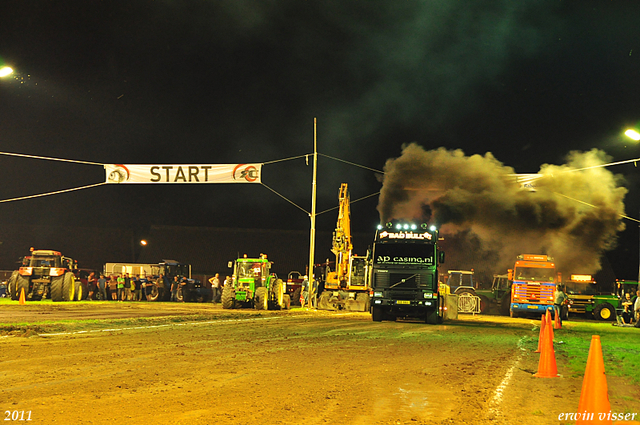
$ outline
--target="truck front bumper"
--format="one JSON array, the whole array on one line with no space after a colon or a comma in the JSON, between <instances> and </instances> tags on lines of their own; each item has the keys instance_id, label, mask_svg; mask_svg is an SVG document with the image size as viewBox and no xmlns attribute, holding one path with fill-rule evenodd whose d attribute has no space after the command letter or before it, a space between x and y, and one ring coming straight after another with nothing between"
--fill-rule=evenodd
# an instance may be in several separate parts
<instances>
[{"instance_id":1,"label":"truck front bumper","mask_svg":"<svg viewBox=\"0 0 640 425\"><path fill-rule=\"evenodd\" d=\"M553 305L532 304L526 303L511 303L510 309L515 312L526 313L532 313L544 314L548 310L553 312Z\"/></svg>"},{"instance_id":2,"label":"truck front bumper","mask_svg":"<svg viewBox=\"0 0 640 425\"><path fill-rule=\"evenodd\" d=\"M397 300L384 298L380 298L374 297L371 301L371 306L392 306L400 308L435 308L439 305L437 299L417 300Z\"/></svg>"}]
</instances>

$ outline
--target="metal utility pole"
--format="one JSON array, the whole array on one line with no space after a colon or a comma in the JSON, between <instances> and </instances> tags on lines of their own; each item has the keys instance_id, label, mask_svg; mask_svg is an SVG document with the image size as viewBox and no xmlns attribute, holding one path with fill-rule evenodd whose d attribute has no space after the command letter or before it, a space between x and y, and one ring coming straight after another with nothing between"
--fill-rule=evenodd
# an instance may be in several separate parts
<instances>
[{"instance_id":1,"label":"metal utility pole","mask_svg":"<svg viewBox=\"0 0 640 425\"><path fill-rule=\"evenodd\" d=\"M316 295L314 287L314 271L315 239L316 203L317 184L316 182L317 170L317 134L316 130L317 126L317 118L314 118L314 142L313 165L312 192L312 201L310 217L311 222L310 239L309 259L308 278L309 285L308 292L308 302L307 306L311 308L313 307L313 300Z\"/></svg>"}]
</instances>

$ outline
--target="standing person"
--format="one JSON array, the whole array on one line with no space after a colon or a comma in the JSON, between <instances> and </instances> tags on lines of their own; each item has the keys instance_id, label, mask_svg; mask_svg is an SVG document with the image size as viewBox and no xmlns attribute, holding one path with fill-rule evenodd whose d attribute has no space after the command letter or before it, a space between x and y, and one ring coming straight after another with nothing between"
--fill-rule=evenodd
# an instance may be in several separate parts
<instances>
[{"instance_id":1,"label":"standing person","mask_svg":"<svg viewBox=\"0 0 640 425\"><path fill-rule=\"evenodd\" d=\"M97 279L95 273L96 272L91 272L88 277L87 282L88 295L87 299L89 300L93 300L94 299L94 295L96 291L97 285Z\"/></svg>"},{"instance_id":2,"label":"standing person","mask_svg":"<svg viewBox=\"0 0 640 425\"><path fill-rule=\"evenodd\" d=\"M312 294L311 301L314 308L318 307L316 306L318 295L318 282L315 278L315 275L312 275L313 280L312 289Z\"/></svg>"},{"instance_id":3,"label":"standing person","mask_svg":"<svg viewBox=\"0 0 640 425\"><path fill-rule=\"evenodd\" d=\"M108 285L111 296L112 301L117 301L119 298L118 283L115 277L116 276L111 275L110 278Z\"/></svg>"},{"instance_id":4,"label":"standing person","mask_svg":"<svg viewBox=\"0 0 640 425\"><path fill-rule=\"evenodd\" d=\"M107 295L106 291L107 281L105 278L104 274L100 274L100 278L98 280L98 291L100 298L103 302L107 300Z\"/></svg>"},{"instance_id":5,"label":"standing person","mask_svg":"<svg viewBox=\"0 0 640 425\"><path fill-rule=\"evenodd\" d=\"M147 286L149 282L145 274L140 280L141 297L141 301L142 300L148 301L147 296L148 287Z\"/></svg>"},{"instance_id":6,"label":"standing person","mask_svg":"<svg viewBox=\"0 0 640 425\"><path fill-rule=\"evenodd\" d=\"M216 273L213 277L209 279L210 284L211 282L212 292L212 303L216 303L220 302L220 286L219 273Z\"/></svg>"},{"instance_id":7,"label":"standing person","mask_svg":"<svg viewBox=\"0 0 640 425\"><path fill-rule=\"evenodd\" d=\"M125 290L124 292L125 279L124 276L120 275L117 279L117 297L119 302L122 302L124 299Z\"/></svg>"},{"instance_id":8,"label":"standing person","mask_svg":"<svg viewBox=\"0 0 640 425\"><path fill-rule=\"evenodd\" d=\"M636 319L635 326L636 328L640 328L640 290L636 290L636 296L633 308L635 316L635 321Z\"/></svg>"},{"instance_id":9,"label":"standing person","mask_svg":"<svg viewBox=\"0 0 640 425\"><path fill-rule=\"evenodd\" d=\"M554 311L556 320L559 321L560 325L562 324L562 308L565 303L568 299L568 298L564 291L564 287L561 285L557 285L556 290L554 293Z\"/></svg>"},{"instance_id":10,"label":"standing person","mask_svg":"<svg viewBox=\"0 0 640 425\"><path fill-rule=\"evenodd\" d=\"M166 290L168 290L165 276L161 273L157 279L156 284L158 292L158 300L162 300L162 301L166 300L165 296Z\"/></svg>"},{"instance_id":11,"label":"standing person","mask_svg":"<svg viewBox=\"0 0 640 425\"><path fill-rule=\"evenodd\" d=\"M178 290L180 283L177 276L174 276L174 280L171 284L171 301L173 302L177 302L178 300L178 295L177 297Z\"/></svg>"},{"instance_id":12,"label":"standing person","mask_svg":"<svg viewBox=\"0 0 640 425\"><path fill-rule=\"evenodd\" d=\"M141 286L140 275L136 274L134 279L133 280L132 284L133 290L133 300L136 301L141 301Z\"/></svg>"},{"instance_id":13,"label":"standing person","mask_svg":"<svg viewBox=\"0 0 640 425\"><path fill-rule=\"evenodd\" d=\"M304 274L301 290L301 301L302 307L303 307L307 306L309 291L309 285L308 276Z\"/></svg>"},{"instance_id":14,"label":"standing person","mask_svg":"<svg viewBox=\"0 0 640 425\"><path fill-rule=\"evenodd\" d=\"M128 273L126 273L124 279L124 297L126 301L131 301L132 297L131 286L131 278Z\"/></svg>"}]
</instances>

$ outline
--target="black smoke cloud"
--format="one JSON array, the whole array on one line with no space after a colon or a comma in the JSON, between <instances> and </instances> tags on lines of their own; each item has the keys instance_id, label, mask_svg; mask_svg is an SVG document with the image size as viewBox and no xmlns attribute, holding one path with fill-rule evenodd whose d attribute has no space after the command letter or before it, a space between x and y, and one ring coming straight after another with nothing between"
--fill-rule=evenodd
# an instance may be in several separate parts
<instances>
[{"instance_id":1,"label":"black smoke cloud","mask_svg":"<svg viewBox=\"0 0 640 425\"><path fill-rule=\"evenodd\" d=\"M539 172L542 177L534 181L535 191L524 189L516 180L514 170L498 161L492 154L466 156L461 150L447 150L443 148L427 151L415 143L403 147L401 157L387 160L378 210L382 221L405 219L428 221L440 226L449 259L449 268L474 268L502 274L513 265L516 256L523 253L552 255L563 273L594 273L600 269L601 253L615 248L618 232L623 231L624 197L627 191L622 185L622 179L603 167L593 167L606 163L609 159L604 152L595 149L587 152L570 152L564 165L542 165Z\"/></svg>"}]
</instances>

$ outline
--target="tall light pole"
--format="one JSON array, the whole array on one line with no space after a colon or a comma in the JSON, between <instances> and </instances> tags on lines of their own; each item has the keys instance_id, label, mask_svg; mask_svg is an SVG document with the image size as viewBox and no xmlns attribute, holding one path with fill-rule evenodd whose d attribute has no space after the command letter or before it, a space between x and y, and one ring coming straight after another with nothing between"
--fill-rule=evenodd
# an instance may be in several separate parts
<instances>
[{"instance_id":1,"label":"tall light pole","mask_svg":"<svg viewBox=\"0 0 640 425\"><path fill-rule=\"evenodd\" d=\"M624 134L628 137L635 141L640 141L640 134L637 130L633 129L627 129ZM639 253L638 272L638 280L640 286L640 224L638 225L639 233ZM639 218L640 216L640 207L639 209Z\"/></svg>"},{"instance_id":2,"label":"tall light pole","mask_svg":"<svg viewBox=\"0 0 640 425\"><path fill-rule=\"evenodd\" d=\"M310 217L311 222L310 239L309 259L308 282L308 306L309 308L313 307L313 300L315 296L314 283L315 279L314 274L314 268L315 242L316 230L315 226L316 220L316 202L317 184L316 180L317 172L317 134L316 130L317 126L317 119L314 117L314 143L313 166L312 189L312 201Z\"/></svg>"}]
</instances>

